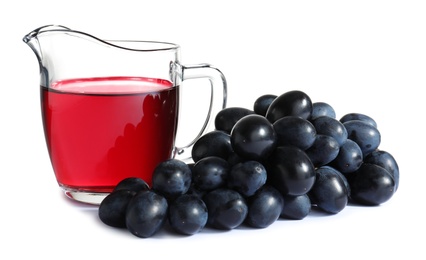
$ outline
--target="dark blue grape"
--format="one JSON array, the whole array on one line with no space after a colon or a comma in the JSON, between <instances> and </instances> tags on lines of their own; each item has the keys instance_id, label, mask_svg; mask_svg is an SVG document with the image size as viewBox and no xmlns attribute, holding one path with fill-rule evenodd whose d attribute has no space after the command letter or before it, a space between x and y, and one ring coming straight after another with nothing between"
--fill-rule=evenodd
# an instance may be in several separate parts
<instances>
[{"instance_id":1,"label":"dark blue grape","mask_svg":"<svg viewBox=\"0 0 426 260\"><path fill-rule=\"evenodd\" d=\"M248 160L244 158L243 158L239 155L236 153L234 152L229 155L228 160L227 160L230 166L231 167L237 164Z\"/></svg>"},{"instance_id":2,"label":"dark blue grape","mask_svg":"<svg viewBox=\"0 0 426 260\"><path fill-rule=\"evenodd\" d=\"M266 165L268 176L268 183L280 191L284 195L291 195L295 196L305 194L311 189L315 181L315 175L316 175L314 166L306 153L302 150L293 146L282 146L277 148L269 158Z\"/></svg>"},{"instance_id":3,"label":"dark blue grape","mask_svg":"<svg viewBox=\"0 0 426 260\"><path fill-rule=\"evenodd\" d=\"M357 170L361 165L363 161L363 155L361 149L357 143L349 139L347 139L342 145L339 150L339 152L335 159L329 164L339 171L344 174L353 172Z\"/></svg>"},{"instance_id":4,"label":"dark blue grape","mask_svg":"<svg viewBox=\"0 0 426 260\"><path fill-rule=\"evenodd\" d=\"M208 191L227 186L226 185L230 169L229 163L220 157L210 156L211 157L206 157L198 161L194 166L192 171L193 175L193 183L196 188L202 191Z\"/></svg>"},{"instance_id":5,"label":"dark blue grape","mask_svg":"<svg viewBox=\"0 0 426 260\"><path fill-rule=\"evenodd\" d=\"M137 193L130 201L127 207L126 214L126 226L129 231L135 236L143 238L147 238L152 236L163 227L167 219L168 203L164 196L155 192L151 190L145 190Z\"/></svg>"},{"instance_id":6,"label":"dark blue grape","mask_svg":"<svg viewBox=\"0 0 426 260\"><path fill-rule=\"evenodd\" d=\"M399 167L396 160L395 159L390 153L382 150L376 150L371 153L364 158L364 162L378 165L384 168L391 174L394 179L395 183L395 192L398 188L399 184Z\"/></svg>"},{"instance_id":7,"label":"dark blue grape","mask_svg":"<svg viewBox=\"0 0 426 260\"><path fill-rule=\"evenodd\" d=\"M207 192L208 191L202 190L197 187L196 186L194 182L192 182L191 185L186 194L194 195L200 197L198 198L202 198Z\"/></svg>"},{"instance_id":8,"label":"dark blue grape","mask_svg":"<svg viewBox=\"0 0 426 260\"><path fill-rule=\"evenodd\" d=\"M270 105L266 114L266 118L272 123L281 118L285 116L296 116L300 117L304 119L308 119L311 117L312 109L312 102L309 96L305 93L301 91L297 90L293 90L282 94L276 98L274 100Z\"/></svg>"},{"instance_id":9,"label":"dark blue grape","mask_svg":"<svg viewBox=\"0 0 426 260\"><path fill-rule=\"evenodd\" d=\"M342 124L343 123L354 120L358 120L363 121L371 125L376 128L377 128L377 124L375 120L371 117L367 115L359 113L350 113L345 115L339 120Z\"/></svg>"},{"instance_id":10,"label":"dark blue grape","mask_svg":"<svg viewBox=\"0 0 426 260\"><path fill-rule=\"evenodd\" d=\"M187 164L189 168L191 171L192 173L193 166L196 164L193 162L188 162Z\"/></svg>"},{"instance_id":11,"label":"dark blue grape","mask_svg":"<svg viewBox=\"0 0 426 260\"><path fill-rule=\"evenodd\" d=\"M253 107L255 113L264 116L266 116L267 111L270 105L277 96L275 95L270 94L266 94L259 97L256 100Z\"/></svg>"},{"instance_id":12,"label":"dark blue grape","mask_svg":"<svg viewBox=\"0 0 426 260\"><path fill-rule=\"evenodd\" d=\"M345 127L341 122L336 119L325 116L321 116L311 121L316 130L317 134L327 135L333 137L338 143L340 147L344 142L345 142L348 137L348 133L346 128Z\"/></svg>"},{"instance_id":13,"label":"dark blue grape","mask_svg":"<svg viewBox=\"0 0 426 260\"><path fill-rule=\"evenodd\" d=\"M273 124L273 126L277 136L277 146L292 145L304 150L308 149L314 142L317 133L315 128L312 123L305 119L295 116L286 116L276 120Z\"/></svg>"},{"instance_id":14,"label":"dark blue grape","mask_svg":"<svg viewBox=\"0 0 426 260\"><path fill-rule=\"evenodd\" d=\"M185 194L188 190L191 184L192 176L191 170L187 164L182 161L175 159L170 159L160 163L154 170L152 180L152 189L160 193L164 196L169 200L173 199L180 195Z\"/></svg>"},{"instance_id":15,"label":"dark blue grape","mask_svg":"<svg viewBox=\"0 0 426 260\"><path fill-rule=\"evenodd\" d=\"M260 162L254 161L248 161L240 163L233 166L231 169L227 183L228 183L228 187L233 189L237 191L241 194L245 196L251 196L260 188L266 183L267 175L266 169Z\"/></svg>"},{"instance_id":16,"label":"dark blue grape","mask_svg":"<svg viewBox=\"0 0 426 260\"><path fill-rule=\"evenodd\" d=\"M302 195L294 196L288 195L284 196L284 206L280 215L281 218L296 220L300 220L304 218L310 213L312 205L309 197L306 193Z\"/></svg>"},{"instance_id":17,"label":"dark blue grape","mask_svg":"<svg viewBox=\"0 0 426 260\"><path fill-rule=\"evenodd\" d=\"M149 189L149 185L142 179L137 177L129 177L120 181L116 186L113 191L122 190L127 190L135 192L138 192L143 190L147 190Z\"/></svg>"},{"instance_id":18,"label":"dark blue grape","mask_svg":"<svg viewBox=\"0 0 426 260\"><path fill-rule=\"evenodd\" d=\"M346 206L348 202L349 198L350 192L347 188L348 187L346 178L339 172L335 169L331 167L327 166L323 166L316 170L316 180L314 185L309 193L312 203L317 205L320 209L328 213L336 214L343 210Z\"/></svg>"},{"instance_id":19,"label":"dark blue grape","mask_svg":"<svg viewBox=\"0 0 426 260\"><path fill-rule=\"evenodd\" d=\"M256 160L261 161L267 158L276 146L277 137L273 126L265 117L255 114L244 117L237 122L231 132L231 144L234 151L240 156L249 160Z\"/></svg>"},{"instance_id":20,"label":"dark blue grape","mask_svg":"<svg viewBox=\"0 0 426 260\"><path fill-rule=\"evenodd\" d=\"M201 159L210 156L215 156L220 157L226 160L232 152L233 153L229 134L219 130L215 130L205 134L198 139L195 142L191 152L193 161L196 162Z\"/></svg>"},{"instance_id":21,"label":"dark blue grape","mask_svg":"<svg viewBox=\"0 0 426 260\"><path fill-rule=\"evenodd\" d=\"M216 130L221 130L229 134L230 134L232 129L237 122L238 121L245 116L252 114L255 114L255 112L246 108L238 107L229 107L223 109L219 111L215 118L215 126Z\"/></svg>"},{"instance_id":22,"label":"dark blue grape","mask_svg":"<svg viewBox=\"0 0 426 260\"><path fill-rule=\"evenodd\" d=\"M348 177L348 181L351 188L351 199L356 202L365 205L373 205L371 206L379 205L389 200L393 195L395 191L395 183L394 179L390 173L384 168L378 165L369 163L363 163L359 169Z\"/></svg>"},{"instance_id":23,"label":"dark blue grape","mask_svg":"<svg viewBox=\"0 0 426 260\"><path fill-rule=\"evenodd\" d=\"M98 210L98 215L101 221L105 224L114 227L125 228L126 226L125 218L127 205L136 193L134 191L126 190L116 190L118 191L113 191L104 198L100 204Z\"/></svg>"},{"instance_id":24,"label":"dark blue grape","mask_svg":"<svg viewBox=\"0 0 426 260\"><path fill-rule=\"evenodd\" d=\"M336 114L334 109L330 104L323 102L314 102L312 105L312 112L311 116L309 120L313 120L319 117L324 116L330 117L332 118L336 118Z\"/></svg>"},{"instance_id":25,"label":"dark blue grape","mask_svg":"<svg viewBox=\"0 0 426 260\"><path fill-rule=\"evenodd\" d=\"M347 122L343 123L348 133L348 139L350 139L357 143L361 149L364 157L379 147L381 140L381 135L377 128L368 123L364 121L358 120L347 121Z\"/></svg>"},{"instance_id":26,"label":"dark blue grape","mask_svg":"<svg viewBox=\"0 0 426 260\"><path fill-rule=\"evenodd\" d=\"M337 156L339 152L340 148L338 142L332 137L325 135L317 134L315 141L312 146L305 151L308 156L315 167L319 167L327 164L334 160Z\"/></svg>"},{"instance_id":27,"label":"dark blue grape","mask_svg":"<svg viewBox=\"0 0 426 260\"><path fill-rule=\"evenodd\" d=\"M207 207L208 211L208 219L207 224L212 227L216 229L229 230L233 229L241 225L245 220L248 213L248 208L247 203L242 195L236 191L228 188L219 188L221 189L216 189L206 194L203 199Z\"/></svg>"},{"instance_id":28,"label":"dark blue grape","mask_svg":"<svg viewBox=\"0 0 426 260\"><path fill-rule=\"evenodd\" d=\"M276 189L269 185L265 185L258 190L255 194L248 199L248 214L246 219L246 223L252 227L259 228L265 228L269 226L273 223L279 218L283 208L284 202L283 197L280 192Z\"/></svg>"},{"instance_id":29,"label":"dark blue grape","mask_svg":"<svg viewBox=\"0 0 426 260\"><path fill-rule=\"evenodd\" d=\"M199 197L195 195L185 194L180 196L175 200L172 203L169 207L169 222L171 227L177 232L181 234L187 235L191 235L195 234L199 232L203 229L207 222L208 214L207 208L203 200Z\"/></svg>"}]
</instances>

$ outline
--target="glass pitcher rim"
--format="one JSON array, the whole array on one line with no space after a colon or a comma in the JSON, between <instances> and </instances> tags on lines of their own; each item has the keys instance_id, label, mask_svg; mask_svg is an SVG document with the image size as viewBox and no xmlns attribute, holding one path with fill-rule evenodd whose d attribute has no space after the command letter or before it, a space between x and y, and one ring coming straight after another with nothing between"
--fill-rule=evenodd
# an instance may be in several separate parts
<instances>
[{"instance_id":1,"label":"glass pitcher rim","mask_svg":"<svg viewBox=\"0 0 426 260\"><path fill-rule=\"evenodd\" d=\"M177 44L173 43L164 41L146 40L137 40L129 39L125 40L115 39L112 40L108 39L102 39L91 34L77 30L74 30L64 26L52 24L39 27L27 34L23 37L23 41L26 43L30 42L33 38L37 38L41 34L58 32L63 33L70 33L79 34L88 37L105 44L118 48L131 51L145 52L166 51L177 50L181 47ZM117 43L138 43L149 44L158 46L159 47L141 48L132 48L120 45Z\"/></svg>"}]
</instances>

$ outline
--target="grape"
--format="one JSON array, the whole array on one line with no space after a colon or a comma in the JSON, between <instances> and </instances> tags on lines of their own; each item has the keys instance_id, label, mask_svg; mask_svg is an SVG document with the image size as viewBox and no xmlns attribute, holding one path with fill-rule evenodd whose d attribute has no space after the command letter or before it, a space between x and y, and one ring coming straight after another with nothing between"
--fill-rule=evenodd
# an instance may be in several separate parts
<instances>
[{"instance_id":1,"label":"grape","mask_svg":"<svg viewBox=\"0 0 426 260\"><path fill-rule=\"evenodd\" d=\"M353 174L349 174L348 181L351 188L351 197L354 201L364 205L373 205L371 206L379 205L389 200L393 196L395 189L395 182L391 174L384 168L375 164L367 163L363 163L359 169Z\"/></svg>"},{"instance_id":2,"label":"grape","mask_svg":"<svg viewBox=\"0 0 426 260\"><path fill-rule=\"evenodd\" d=\"M394 157L388 152L380 150L376 150L371 153L364 158L364 162L378 165L384 168L391 174L394 179L395 183L395 192L398 188L399 184L399 167Z\"/></svg>"},{"instance_id":3,"label":"grape","mask_svg":"<svg viewBox=\"0 0 426 260\"><path fill-rule=\"evenodd\" d=\"M284 93L276 98L274 100L270 105L266 114L266 118L273 123L277 120L285 116L297 116L306 119L310 118L312 111L312 102L309 96L305 92L295 90Z\"/></svg>"},{"instance_id":4,"label":"grape","mask_svg":"<svg viewBox=\"0 0 426 260\"><path fill-rule=\"evenodd\" d=\"M349 139L347 139L342 145L339 150L339 152L335 159L329 164L339 171L344 174L353 172L357 170L361 165L363 161L363 154L359 145L355 142Z\"/></svg>"},{"instance_id":5,"label":"grape","mask_svg":"<svg viewBox=\"0 0 426 260\"><path fill-rule=\"evenodd\" d=\"M368 123L364 121L358 120L346 121L348 122L343 123L348 133L348 139L350 139L357 143L361 149L364 157L379 147L381 141L381 137L380 133L377 128Z\"/></svg>"},{"instance_id":6,"label":"grape","mask_svg":"<svg viewBox=\"0 0 426 260\"><path fill-rule=\"evenodd\" d=\"M98 216L102 223L113 227L126 228L133 235L143 238L151 237L168 222L171 231L184 235L194 235L206 227L224 230L231 230L243 224L255 228L266 228L279 219L301 220L307 216L314 207L330 214L337 214L351 202L361 205L379 205L389 200L399 187L399 168L395 159L390 153L379 149L381 138L376 121L365 114L355 113L346 114L337 121L335 108L324 102L313 102L305 92L294 90L277 95L268 94L257 97L252 110L241 107L224 108L215 118L215 129L201 136L195 141L191 152L193 162L185 162L174 159L164 160L153 170L152 188L142 179L135 177L123 179L99 205Z\"/></svg>"},{"instance_id":7,"label":"grape","mask_svg":"<svg viewBox=\"0 0 426 260\"><path fill-rule=\"evenodd\" d=\"M348 137L348 134L347 130L343 124L339 121L333 118L326 116L321 116L311 121L316 130L317 134L321 134L333 137L338 143L340 147L344 142L345 142Z\"/></svg>"},{"instance_id":8,"label":"grape","mask_svg":"<svg viewBox=\"0 0 426 260\"><path fill-rule=\"evenodd\" d=\"M228 163L223 159L219 157L211 156L200 160L194 165L193 170L193 182L196 188L202 191L209 191L220 188L226 186L226 182L228 178L230 167Z\"/></svg>"},{"instance_id":9,"label":"grape","mask_svg":"<svg viewBox=\"0 0 426 260\"><path fill-rule=\"evenodd\" d=\"M230 139L230 135L222 131L215 130L207 133L202 136L195 142L191 152L193 161L196 162L203 158L210 156L215 156L220 157L226 160L233 152Z\"/></svg>"},{"instance_id":10,"label":"grape","mask_svg":"<svg viewBox=\"0 0 426 260\"><path fill-rule=\"evenodd\" d=\"M115 227L125 228L126 226L125 219L127 206L129 202L133 197L137 193L129 190L116 190L107 195L100 203L98 211L98 215L101 221L105 224L110 226Z\"/></svg>"},{"instance_id":11,"label":"grape","mask_svg":"<svg viewBox=\"0 0 426 260\"><path fill-rule=\"evenodd\" d=\"M256 100L253 107L255 113L264 116L266 116L267 111L270 105L277 96L275 95L270 94L266 94L261 96L257 99Z\"/></svg>"},{"instance_id":12,"label":"grape","mask_svg":"<svg viewBox=\"0 0 426 260\"><path fill-rule=\"evenodd\" d=\"M312 187L315 181L315 170L314 166L306 153L297 147L291 146L281 146L276 149L273 154L269 157L266 168L267 170L269 183L280 191L284 195L294 195L292 196L302 195L308 192Z\"/></svg>"},{"instance_id":13,"label":"grape","mask_svg":"<svg viewBox=\"0 0 426 260\"><path fill-rule=\"evenodd\" d=\"M279 218L283 208L284 202L283 197L280 192L271 186L267 185L264 185L252 196L248 200L248 214L246 219L246 223L251 226L257 228L265 228L269 226L273 223Z\"/></svg>"},{"instance_id":14,"label":"grape","mask_svg":"<svg viewBox=\"0 0 426 260\"><path fill-rule=\"evenodd\" d=\"M237 121L246 116L251 114L255 114L255 112L251 110L245 108L239 107L230 107L222 109L220 112L219 111L215 118L215 127L217 130L221 130L229 134L230 134L232 129Z\"/></svg>"},{"instance_id":15,"label":"grape","mask_svg":"<svg viewBox=\"0 0 426 260\"><path fill-rule=\"evenodd\" d=\"M207 208L203 200L195 195L185 194L178 197L169 207L169 212L168 214L171 227L177 232L186 235L192 235L197 233L203 229L207 222L208 215Z\"/></svg>"},{"instance_id":16,"label":"grape","mask_svg":"<svg viewBox=\"0 0 426 260\"><path fill-rule=\"evenodd\" d=\"M285 116L275 121L273 124L274 129L277 135L278 146L288 145L292 145L304 150L308 149L314 142L316 137L317 132L315 128L312 123L305 119L295 116Z\"/></svg>"},{"instance_id":17,"label":"grape","mask_svg":"<svg viewBox=\"0 0 426 260\"><path fill-rule=\"evenodd\" d=\"M143 238L147 238L152 236L163 227L164 224L167 219L168 203L166 199L162 195L150 190L146 190L137 193L130 201L127 207L126 214L126 225L128 230L135 236Z\"/></svg>"},{"instance_id":18,"label":"grape","mask_svg":"<svg viewBox=\"0 0 426 260\"><path fill-rule=\"evenodd\" d=\"M137 192L144 190L148 190L149 189L149 185L142 179L137 177L129 177L120 181L115 187L113 191L122 190L127 190Z\"/></svg>"},{"instance_id":19,"label":"grape","mask_svg":"<svg viewBox=\"0 0 426 260\"><path fill-rule=\"evenodd\" d=\"M266 183L267 175L265 167L260 163L256 161L247 161L245 162L239 163L233 166L231 169L228 180L228 187L233 189L239 192L245 196L251 196Z\"/></svg>"},{"instance_id":20,"label":"grape","mask_svg":"<svg viewBox=\"0 0 426 260\"><path fill-rule=\"evenodd\" d=\"M312 146L305 151L308 156L315 167L319 167L327 164L334 160L337 156L339 152L340 148L338 142L332 137L325 135L317 134L315 141Z\"/></svg>"},{"instance_id":21,"label":"grape","mask_svg":"<svg viewBox=\"0 0 426 260\"><path fill-rule=\"evenodd\" d=\"M230 166L231 167L241 162L243 162L247 160L236 153L234 152L229 155L228 160L227 160Z\"/></svg>"},{"instance_id":22,"label":"grape","mask_svg":"<svg viewBox=\"0 0 426 260\"><path fill-rule=\"evenodd\" d=\"M346 184L347 180L342 174L333 168L328 166L324 166L316 169L316 180L314 185L310 191L309 194L312 202L317 205L320 209L324 211L332 214L336 214L345 208L348 202L349 195L349 191Z\"/></svg>"},{"instance_id":23,"label":"grape","mask_svg":"<svg viewBox=\"0 0 426 260\"><path fill-rule=\"evenodd\" d=\"M309 197L306 193L302 195L294 196L289 195L283 196L284 201L284 205L282 211L280 215L281 218L296 220L300 220L304 218L310 213L312 205Z\"/></svg>"},{"instance_id":24,"label":"grape","mask_svg":"<svg viewBox=\"0 0 426 260\"><path fill-rule=\"evenodd\" d=\"M310 120L314 120L319 117L324 116L326 116L332 118L336 118L336 114L334 108L330 105L328 103L322 102L314 102L312 105L312 113L310 119Z\"/></svg>"},{"instance_id":25,"label":"grape","mask_svg":"<svg viewBox=\"0 0 426 260\"><path fill-rule=\"evenodd\" d=\"M196 186L194 182L192 182L191 185L186 194L194 195L200 198L201 198L209 191L203 190L202 190L197 187Z\"/></svg>"},{"instance_id":26,"label":"grape","mask_svg":"<svg viewBox=\"0 0 426 260\"><path fill-rule=\"evenodd\" d=\"M246 202L242 195L236 191L228 188L220 188L209 192L204 197L204 201L207 207L208 211L208 219L207 224L212 227L216 229L229 230L233 229L241 225L244 221L248 213L248 207Z\"/></svg>"},{"instance_id":27,"label":"grape","mask_svg":"<svg viewBox=\"0 0 426 260\"><path fill-rule=\"evenodd\" d=\"M266 159L276 146L277 138L273 125L264 117L259 115L253 114L244 117L237 122L231 132L231 144L235 152L240 156L246 159L255 160L262 160Z\"/></svg>"},{"instance_id":28,"label":"grape","mask_svg":"<svg viewBox=\"0 0 426 260\"><path fill-rule=\"evenodd\" d=\"M357 120L359 120L367 123L371 125L376 128L377 128L377 124L375 120L371 117L367 115L359 113L351 113L344 115L339 121L342 123L344 123L348 121Z\"/></svg>"},{"instance_id":29,"label":"grape","mask_svg":"<svg viewBox=\"0 0 426 260\"><path fill-rule=\"evenodd\" d=\"M172 200L178 196L187 192L191 184L192 174L191 170L188 165L181 161L176 159L170 159L165 161L164 161L157 165L153 172L152 185L153 190L159 192L169 200Z\"/></svg>"}]
</instances>

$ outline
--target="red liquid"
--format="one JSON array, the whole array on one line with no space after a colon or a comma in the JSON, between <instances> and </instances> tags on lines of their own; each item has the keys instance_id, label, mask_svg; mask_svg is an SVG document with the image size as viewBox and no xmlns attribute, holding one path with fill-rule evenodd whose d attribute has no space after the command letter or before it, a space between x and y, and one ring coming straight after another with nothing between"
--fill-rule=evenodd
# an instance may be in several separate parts
<instances>
[{"instance_id":1,"label":"red liquid","mask_svg":"<svg viewBox=\"0 0 426 260\"><path fill-rule=\"evenodd\" d=\"M169 81L156 79L121 77L77 79L57 82L53 84L50 89L41 87L41 101L45 134L47 144L53 168L59 185L76 190L96 192L110 192L117 183L127 177L141 177L151 185L152 173L156 165L172 156L177 125L178 101L178 91Z\"/></svg>"}]
</instances>

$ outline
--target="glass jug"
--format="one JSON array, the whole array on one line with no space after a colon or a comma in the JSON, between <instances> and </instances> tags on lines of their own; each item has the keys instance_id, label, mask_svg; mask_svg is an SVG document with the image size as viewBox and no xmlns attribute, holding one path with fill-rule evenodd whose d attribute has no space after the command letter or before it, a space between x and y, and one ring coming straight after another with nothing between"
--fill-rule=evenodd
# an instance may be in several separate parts
<instances>
[{"instance_id":1,"label":"glass jug","mask_svg":"<svg viewBox=\"0 0 426 260\"><path fill-rule=\"evenodd\" d=\"M180 64L180 48L177 44L161 42L130 40L102 40L87 33L56 25L48 25L36 29L24 36L23 41L35 52L40 68L40 85L42 118L46 142L51 162L58 184L69 198L91 204L99 204L105 196L109 194L118 182L127 177L140 177L150 185L153 169L162 161L172 158L185 160L190 159L191 149L196 139L210 130L216 113L226 107L226 80L222 72L208 64L184 65ZM198 135L186 147L176 147L175 143L178 126L181 85L183 81L195 78L206 78L210 80L210 105L205 121Z\"/></svg>"}]
</instances>

